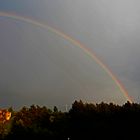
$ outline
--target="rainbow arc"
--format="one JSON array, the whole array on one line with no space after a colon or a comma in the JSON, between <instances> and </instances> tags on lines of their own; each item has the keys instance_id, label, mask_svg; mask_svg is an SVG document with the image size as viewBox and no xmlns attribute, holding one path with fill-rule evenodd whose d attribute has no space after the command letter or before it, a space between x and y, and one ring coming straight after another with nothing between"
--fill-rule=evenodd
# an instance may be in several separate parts
<instances>
[{"instance_id":1,"label":"rainbow arc","mask_svg":"<svg viewBox=\"0 0 140 140\"><path fill-rule=\"evenodd\" d=\"M116 84L128 102L129 101L131 103L133 102L132 98L129 95L127 91L123 85L117 78L109 68L98 58L94 52L88 49L85 45L81 44L81 43L70 36L64 33L57 29L52 27L45 23L40 22L31 18L22 16L16 14L4 12L0 12L0 17L5 17L10 18L15 20L19 20L25 22L38 26L45 29L49 30L54 33L68 41L74 45L80 48L81 49L95 61L99 64L104 71L109 75Z\"/></svg>"}]
</instances>

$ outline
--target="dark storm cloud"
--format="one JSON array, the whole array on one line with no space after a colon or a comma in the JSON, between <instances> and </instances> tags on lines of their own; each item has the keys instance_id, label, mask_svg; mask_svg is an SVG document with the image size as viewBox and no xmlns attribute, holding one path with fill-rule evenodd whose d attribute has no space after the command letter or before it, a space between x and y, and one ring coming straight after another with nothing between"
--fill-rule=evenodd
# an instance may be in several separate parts
<instances>
[{"instance_id":1,"label":"dark storm cloud","mask_svg":"<svg viewBox=\"0 0 140 140\"><path fill-rule=\"evenodd\" d=\"M11 94L15 93L10 103L14 103L15 98L16 105L21 105L26 100L29 105L31 101L38 103L42 102L45 103L44 95L48 98L45 92L50 92L49 95L50 101L48 104L54 103L59 104L62 102L61 97L66 98L65 92L69 92L66 94L72 94L73 96L69 96L70 99L65 101L71 101L79 96L86 98L85 92L90 93L89 99L91 96L92 98L91 91L98 91L98 94L94 94L95 100L100 100L104 99L106 95L101 95L102 92L108 92L111 101L113 97L118 100L123 97L116 91L115 96L111 93L114 91L114 84L112 89L107 88L108 84L97 82L100 78L103 80L106 76L103 78L99 77L94 77L92 74L95 69L91 65L91 61L82 59L79 65L78 63L81 55L75 48L74 51L75 53L72 59L70 56L74 53L69 53L64 49L59 50L55 49L45 49L46 46L59 45L70 45L68 42L63 40L58 37L51 36L41 30L26 24L8 20L3 18L0 23L1 36L1 48L0 57L2 61L0 61L1 69L1 92L5 92L1 96L6 99L6 96L10 91L5 89L7 84L12 91ZM140 50L139 48L140 32L139 21L140 23L140 2L137 0L119 0L115 1L109 0L79 0L73 1L57 0L23 0L6 0L4 1L0 0L0 10L16 13L47 23L78 40L97 53L97 54L112 70L124 84L130 93L130 95L136 99L138 95L140 81L139 74L139 62L140 58L139 54ZM53 97L52 92L57 92L57 90L62 94L54 97ZM21 103L16 102L17 98L22 98ZM29 93L33 93L36 95L28 97ZM78 60L74 64L74 57ZM88 69L82 67L83 63ZM39 50L40 42L42 47ZM59 43L54 43L57 39ZM34 45L36 49L32 51ZM74 95L76 92L81 94ZM12 34L13 32L16 37L15 38ZM6 42L8 38L10 42ZM66 52L64 56L62 52ZM6 74L8 78L4 78ZM84 84L86 88L82 88ZM70 77L75 77L74 80ZM13 80L8 81L9 78ZM56 58L53 57L57 54ZM95 63L94 66L98 67ZM40 92L41 96L37 93ZM38 88L37 85L41 85ZM53 89L53 86L57 88ZM15 83L11 81L16 81Z\"/></svg>"}]
</instances>

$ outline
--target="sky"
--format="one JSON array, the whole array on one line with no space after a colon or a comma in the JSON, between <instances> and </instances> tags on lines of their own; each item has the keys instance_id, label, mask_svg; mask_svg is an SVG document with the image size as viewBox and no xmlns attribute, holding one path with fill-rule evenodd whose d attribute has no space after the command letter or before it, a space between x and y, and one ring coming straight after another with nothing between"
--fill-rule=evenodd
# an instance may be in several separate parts
<instances>
[{"instance_id":1,"label":"sky","mask_svg":"<svg viewBox=\"0 0 140 140\"><path fill-rule=\"evenodd\" d=\"M115 83L99 64L86 53L74 44L51 31L26 22L5 17L0 17L0 98L0 107L7 107L11 106L16 107L20 107L24 105L28 105L35 104L51 106L57 105L62 109L64 109L66 104L71 105L73 101L81 99L88 102L113 102L119 104L125 103L126 99ZM87 0L77 0L73 1L59 0L10 0L0 0L0 12L13 13L17 15L30 18L44 24L46 24L56 29L78 41L97 55L104 64L108 66L113 73L119 79L135 102L139 102L140 90L139 83L140 85L140 73L139 69L140 65L139 61L140 57L139 53L140 51L140 4L139 0Z\"/></svg>"}]
</instances>

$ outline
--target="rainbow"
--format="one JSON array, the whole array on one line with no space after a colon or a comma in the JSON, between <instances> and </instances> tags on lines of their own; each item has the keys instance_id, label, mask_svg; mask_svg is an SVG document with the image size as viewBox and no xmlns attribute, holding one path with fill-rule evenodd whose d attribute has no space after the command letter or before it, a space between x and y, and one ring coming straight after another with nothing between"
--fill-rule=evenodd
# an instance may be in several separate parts
<instances>
[{"instance_id":1,"label":"rainbow","mask_svg":"<svg viewBox=\"0 0 140 140\"><path fill-rule=\"evenodd\" d=\"M28 17L21 16L13 13L4 12L0 12L0 17L4 17L11 18L17 20L23 21L40 27L45 29L49 30L54 33L68 41L81 49L88 55L97 62L112 79L116 84L120 90L123 94L127 101L129 101L131 103L133 102L132 98L129 95L127 91L120 81L117 78L107 66L97 57L95 53L90 50L78 41L74 39L70 36L64 33L57 29L52 27L45 23L42 23L36 20L32 19Z\"/></svg>"}]
</instances>

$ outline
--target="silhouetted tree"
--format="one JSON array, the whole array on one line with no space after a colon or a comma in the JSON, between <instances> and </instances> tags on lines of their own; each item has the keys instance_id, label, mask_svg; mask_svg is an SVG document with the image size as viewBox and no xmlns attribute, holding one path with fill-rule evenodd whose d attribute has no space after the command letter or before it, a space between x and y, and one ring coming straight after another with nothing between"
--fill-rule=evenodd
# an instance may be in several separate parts
<instances>
[{"instance_id":1,"label":"silhouetted tree","mask_svg":"<svg viewBox=\"0 0 140 140\"><path fill-rule=\"evenodd\" d=\"M29 107L24 107L18 111L14 111L12 118L11 125L11 130L4 138L10 139L15 138L13 139L28 138L34 138L43 139L43 138L51 140L52 139L59 139L64 140L68 138L73 139L92 139L96 140L101 139L110 139L131 138L135 139L135 136L139 136L139 129L137 129L140 125L140 104L133 103L127 102L121 106L110 103L109 104L102 102L98 104L84 103L80 100L81 101L76 101L72 104L72 108L67 112L63 112L59 111L55 105L53 110L49 109L45 106L41 107L37 105L33 105Z\"/></svg>"}]
</instances>

